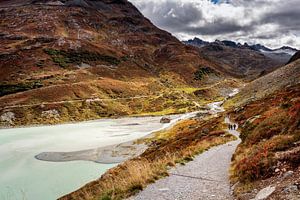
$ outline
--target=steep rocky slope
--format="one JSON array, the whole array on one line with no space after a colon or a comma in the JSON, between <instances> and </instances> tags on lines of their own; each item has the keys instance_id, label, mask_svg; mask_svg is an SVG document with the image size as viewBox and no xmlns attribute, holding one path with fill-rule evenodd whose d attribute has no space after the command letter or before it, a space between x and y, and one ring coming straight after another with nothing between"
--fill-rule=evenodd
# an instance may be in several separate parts
<instances>
[{"instance_id":1,"label":"steep rocky slope","mask_svg":"<svg viewBox=\"0 0 300 200\"><path fill-rule=\"evenodd\" d=\"M271 49L259 44L253 45L243 44L228 40L219 41L211 42L204 41L198 38L194 38L193 40L183 41L183 43L200 48L200 53L208 57L207 58L216 62L223 66L227 71L233 75L240 77L243 77L249 80L253 80L270 72L286 64L297 50L293 48L289 47L283 47L276 49Z\"/></svg>"},{"instance_id":2,"label":"steep rocky slope","mask_svg":"<svg viewBox=\"0 0 300 200\"><path fill-rule=\"evenodd\" d=\"M251 80L257 78L270 72L277 68L283 64L267 57L261 53L245 48L236 48L227 46L222 43L214 42L199 49L200 53L204 55L209 59L218 63L224 67L228 73L233 74L231 75Z\"/></svg>"},{"instance_id":3,"label":"steep rocky slope","mask_svg":"<svg viewBox=\"0 0 300 200\"><path fill-rule=\"evenodd\" d=\"M255 80L246 85L244 88L242 88L239 94L225 104L225 106L235 105L240 106L244 105L252 101L258 100L283 89L289 86L293 86L300 83L300 60L297 60L285 66L278 69L273 72Z\"/></svg>"},{"instance_id":4,"label":"steep rocky slope","mask_svg":"<svg viewBox=\"0 0 300 200\"><path fill-rule=\"evenodd\" d=\"M2 121L7 122L6 116L10 116L10 124L19 125L40 123L41 116L48 116L43 118L44 123L55 123L74 120L94 119L94 118L161 111L165 108L171 109L178 108L189 108L188 102L182 100L189 98L189 94L180 94L172 88L202 87L207 83L211 84L222 80L227 74L219 65L206 59L193 47L185 46L170 34L157 28L147 19L130 3L126 0L64 0L59 1L45 0L8 1L2 0L0 4L1 29L0 40L0 101ZM139 96L151 96L150 101L140 98L130 99ZM159 98L166 93L168 98ZM58 113L53 116L44 113ZM120 99L112 102L107 99ZM166 102L170 106L163 106ZM175 101L176 97L182 99ZM171 98L173 102L167 100Z\"/></svg>"},{"instance_id":5,"label":"steep rocky slope","mask_svg":"<svg viewBox=\"0 0 300 200\"><path fill-rule=\"evenodd\" d=\"M196 38L187 41L183 41L183 43L190 45L195 46L200 48L210 44L219 44L227 46L232 48L239 49L242 51L246 49L248 50L252 50L256 52L264 55L268 58L280 64L284 64L288 62L288 61L298 50L295 48L287 46L283 46L279 48L275 49L272 49L260 44L249 45L248 43L241 44L241 43L229 40L223 40L221 41L217 40L214 42L208 42L195 37Z\"/></svg>"},{"instance_id":6,"label":"steep rocky slope","mask_svg":"<svg viewBox=\"0 0 300 200\"><path fill-rule=\"evenodd\" d=\"M288 64L297 60L300 59L300 51L297 52L297 53L293 55L291 59L289 60Z\"/></svg>"}]
</instances>

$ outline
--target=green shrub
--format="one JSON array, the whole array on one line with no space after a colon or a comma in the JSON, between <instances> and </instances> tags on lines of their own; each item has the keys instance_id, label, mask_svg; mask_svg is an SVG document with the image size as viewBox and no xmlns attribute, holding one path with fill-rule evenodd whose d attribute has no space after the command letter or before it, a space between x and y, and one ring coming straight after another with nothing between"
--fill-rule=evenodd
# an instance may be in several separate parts
<instances>
[{"instance_id":1,"label":"green shrub","mask_svg":"<svg viewBox=\"0 0 300 200\"><path fill-rule=\"evenodd\" d=\"M0 84L0 96L2 96L12 94L29 90L39 88L43 86L41 82L37 81L33 82L18 83L14 84Z\"/></svg>"},{"instance_id":2,"label":"green shrub","mask_svg":"<svg viewBox=\"0 0 300 200\"><path fill-rule=\"evenodd\" d=\"M112 200L112 198L108 195L106 195L102 197L98 200Z\"/></svg>"},{"instance_id":3,"label":"green shrub","mask_svg":"<svg viewBox=\"0 0 300 200\"><path fill-rule=\"evenodd\" d=\"M105 55L93 52L83 51L69 51L50 49L44 49L44 52L51 56L52 60L60 66L64 68L68 67L71 63L79 65L82 63L85 63L98 62L98 61L107 63L112 65L116 65L120 64L120 60L114 57L109 55Z\"/></svg>"},{"instance_id":4,"label":"green shrub","mask_svg":"<svg viewBox=\"0 0 300 200\"><path fill-rule=\"evenodd\" d=\"M194 74L194 79L197 80L201 80L206 76L210 74L217 74L214 70L209 67L200 67Z\"/></svg>"}]
</instances>

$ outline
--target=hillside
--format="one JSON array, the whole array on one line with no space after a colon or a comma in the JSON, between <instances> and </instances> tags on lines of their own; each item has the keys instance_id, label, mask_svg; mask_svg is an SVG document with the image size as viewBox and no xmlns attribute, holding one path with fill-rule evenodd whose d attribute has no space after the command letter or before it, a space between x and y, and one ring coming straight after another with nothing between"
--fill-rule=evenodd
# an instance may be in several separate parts
<instances>
[{"instance_id":1,"label":"hillside","mask_svg":"<svg viewBox=\"0 0 300 200\"><path fill-rule=\"evenodd\" d=\"M225 45L221 42L215 42L204 46L199 49L200 53L204 55L209 59L216 62L224 67L226 71L234 76L244 78L248 80L253 80L272 71L282 65L283 63L277 61L268 57L261 53L247 48L237 48Z\"/></svg>"},{"instance_id":2,"label":"hillside","mask_svg":"<svg viewBox=\"0 0 300 200\"><path fill-rule=\"evenodd\" d=\"M242 143L238 146L232 160L231 179L234 185L234 193L238 199L251 199L255 197L258 191L268 188L273 189L268 199L299 199L298 181L300 176L299 171L299 147L300 131L299 127L300 113L300 104L299 100L300 92L300 61L297 60L281 68L246 85L236 97L226 103L226 106L235 105L228 113L240 126Z\"/></svg>"},{"instance_id":3,"label":"hillside","mask_svg":"<svg viewBox=\"0 0 300 200\"><path fill-rule=\"evenodd\" d=\"M235 185L234 192L238 199L253 199L259 190L269 187L273 188L269 199L299 199L299 186L297 182L300 176L299 171L299 166L300 160L299 153L299 149L300 130L299 126L300 114L300 103L299 99L300 93L300 84L295 84L272 93L261 99L249 103L229 114L241 125L241 136L242 142L237 149L232 160L231 180Z\"/></svg>"},{"instance_id":4,"label":"hillside","mask_svg":"<svg viewBox=\"0 0 300 200\"><path fill-rule=\"evenodd\" d=\"M1 91L0 95L1 119L3 125L19 125L75 121L114 116L161 113L173 113L176 107L176 112L184 112L191 109L191 102L183 100L189 98L197 98L188 88L200 88L223 80L229 74L216 63L205 58L193 47L185 46L170 34L157 28L147 19L130 3L126 0L100 0L96 1L86 0L78 1L74 0L62 1L40 0L14 1L1 0L0 5L1 28L0 41L0 84Z\"/></svg>"},{"instance_id":5,"label":"hillside","mask_svg":"<svg viewBox=\"0 0 300 200\"><path fill-rule=\"evenodd\" d=\"M278 69L273 72L255 80L251 82L241 89L240 93L230 100L231 101L226 102L225 106L235 105L236 106L241 106L253 101L263 98L280 90L284 89L289 86L293 86L300 83L300 60L297 60L285 66Z\"/></svg>"},{"instance_id":6,"label":"hillside","mask_svg":"<svg viewBox=\"0 0 300 200\"><path fill-rule=\"evenodd\" d=\"M226 72L231 74L233 76L249 80L253 80L270 72L286 63L290 59L292 55L282 52L274 51L262 45L248 45L246 42L243 46L242 44L227 40L221 41L217 40L214 42L210 42L204 41L198 38L192 39L194 40L183 41L185 44L197 47L199 48L200 53L206 56L206 58L218 63L218 64L222 65Z\"/></svg>"},{"instance_id":7,"label":"hillside","mask_svg":"<svg viewBox=\"0 0 300 200\"><path fill-rule=\"evenodd\" d=\"M288 64L297 60L300 59L300 51L297 52L297 53L292 56L288 63Z\"/></svg>"},{"instance_id":8,"label":"hillside","mask_svg":"<svg viewBox=\"0 0 300 200\"><path fill-rule=\"evenodd\" d=\"M188 40L182 42L186 44L194 46L199 48L204 47L208 45L214 44L214 45L218 44L223 46L230 47L234 49L238 49L241 51L241 55L243 55L244 50L251 50L257 52L255 53L263 54L268 60L272 60L278 64L283 64L287 63L290 59L298 50L289 46L283 46L279 48L273 49L260 44L249 45L248 43L241 44L241 43L229 40L225 40L219 41L221 40L217 40L214 42L210 42L202 40L196 37L193 39Z\"/></svg>"},{"instance_id":9,"label":"hillside","mask_svg":"<svg viewBox=\"0 0 300 200\"><path fill-rule=\"evenodd\" d=\"M181 37L187 37L200 31L208 38L229 36L240 40L248 37L252 41L264 41L275 46L281 42L297 46L296 36L280 30L291 30L295 24L288 24L286 20L276 24L276 16L271 13L272 27L265 11L287 11L277 13L280 18L293 16L291 11L273 4L270 10L263 6L264 13L260 11L261 3L213 1L197 2L193 1L171 2L147 2L128 0L0 0L0 149L1 155L0 172L3 176L0 180L0 198L58 200L183 199L221 200L225 199L254 200L300 200L300 51L287 45L274 50L261 44L249 45L228 40L209 42L197 38L183 42L166 31L159 29L134 6L131 1L156 24ZM249 11L253 7L258 15L254 19L250 12L232 19L233 14L241 14L234 9ZM248 15L256 22L245 26L238 20L247 21ZM280 28L278 33L270 33L272 28ZM176 25L176 29L168 29Z\"/></svg>"},{"instance_id":10,"label":"hillside","mask_svg":"<svg viewBox=\"0 0 300 200\"><path fill-rule=\"evenodd\" d=\"M195 132L198 137L207 131L206 136L227 132L226 117L239 125L241 142L237 148L231 160L230 178L235 197L242 200L255 199L259 191L267 187L275 187L270 198L277 199L298 199L298 190L299 170L299 110L300 80L299 71L300 61L296 61L254 81L246 85L237 96L228 100L225 104L227 111L209 119L195 117L191 119L182 121L172 128L158 133L157 138L148 140L153 141L145 153L110 170L100 178L65 196L60 199L77 199L109 198L113 199L126 198L136 194L141 190L146 191L148 184L169 175L175 175L171 173L166 173L165 163L174 163L173 157L163 159L160 157L177 152L184 148L192 149L188 141L200 141L194 137ZM216 129L210 135L203 125ZM222 153L213 153L208 159L216 159ZM195 184L190 180L185 183L189 189ZM209 185L202 180L195 188ZM197 171L202 165L198 163L191 169ZM152 156L156 159L160 160L159 171L156 164L157 160L153 161ZM194 162L193 158L183 158L183 160ZM132 174L133 178L128 180L126 174ZM148 190L150 197L156 193ZM165 181L169 184L178 184L175 182ZM207 172L211 177L215 173ZM139 199L137 195L131 199ZM178 172L180 167L178 166L175 171ZM214 190L210 185L208 190ZM209 163L206 159L205 167ZM163 155L160 151L166 151ZM170 168L176 164L170 164ZM133 174L139 174L136 178ZM189 196L185 192L184 197ZM214 195L220 193L208 193ZM170 189L173 186L167 185ZM172 149L174 144L176 148ZM225 146L233 146L228 144ZM200 154L195 160L201 156ZM191 190L183 190L186 192Z\"/></svg>"}]
</instances>

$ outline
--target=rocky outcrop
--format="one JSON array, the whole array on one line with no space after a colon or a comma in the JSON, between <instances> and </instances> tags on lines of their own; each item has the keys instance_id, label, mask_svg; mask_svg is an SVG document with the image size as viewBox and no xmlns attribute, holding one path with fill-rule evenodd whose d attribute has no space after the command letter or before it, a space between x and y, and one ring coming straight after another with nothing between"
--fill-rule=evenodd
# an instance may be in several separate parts
<instances>
[{"instance_id":1,"label":"rocky outcrop","mask_svg":"<svg viewBox=\"0 0 300 200\"><path fill-rule=\"evenodd\" d=\"M275 158L278 160L283 161L291 161L295 162L300 161L300 146L296 147L295 147L283 152L278 152L275 154Z\"/></svg>"},{"instance_id":2,"label":"rocky outcrop","mask_svg":"<svg viewBox=\"0 0 300 200\"><path fill-rule=\"evenodd\" d=\"M276 188L273 186L269 186L265 188L259 191L259 192L253 200L264 200L268 198L275 190Z\"/></svg>"},{"instance_id":3,"label":"rocky outcrop","mask_svg":"<svg viewBox=\"0 0 300 200\"><path fill-rule=\"evenodd\" d=\"M162 117L164 118L161 118L160 123L170 123L171 121L171 119L166 117Z\"/></svg>"},{"instance_id":4,"label":"rocky outcrop","mask_svg":"<svg viewBox=\"0 0 300 200\"><path fill-rule=\"evenodd\" d=\"M14 123L15 118L15 114L12 112L7 112L3 113L0 117L0 121L6 123L10 124L8 125L13 125Z\"/></svg>"},{"instance_id":5,"label":"rocky outcrop","mask_svg":"<svg viewBox=\"0 0 300 200\"><path fill-rule=\"evenodd\" d=\"M247 84L245 87L240 90L239 94L232 98L230 101L236 103L237 106L242 106L256 100L261 99L267 96L283 89L287 87L296 85L300 83L300 60L297 60L268 74Z\"/></svg>"},{"instance_id":6,"label":"rocky outcrop","mask_svg":"<svg viewBox=\"0 0 300 200\"><path fill-rule=\"evenodd\" d=\"M51 110L43 111L41 115L42 118L51 119L59 120L60 116L59 112L56 110L55 109Z\"/></svg>"},{"instance_id":7,"label":"rocky outcrop","mask_svg":"<svg viewBox=\"0 0 300 200\"><path fill-rule=\"evenodd\" d=\"M299 59L300 59L300 51L298 51L295 55L294 54L290 60L289 60L288 64L293 62Z\"/></svg>"}]
</instances>

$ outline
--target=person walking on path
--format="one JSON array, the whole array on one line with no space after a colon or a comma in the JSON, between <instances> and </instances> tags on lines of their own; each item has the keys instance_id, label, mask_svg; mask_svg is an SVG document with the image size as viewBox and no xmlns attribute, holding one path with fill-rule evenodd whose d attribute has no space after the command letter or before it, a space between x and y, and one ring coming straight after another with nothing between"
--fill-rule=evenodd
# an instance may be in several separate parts
<instances>
[{"instance_id":1,"label":"person walking on path","mask_svg":"<svg viewBox=\"0 0 300 200\"><path fill-rule=\"evenodd\" d=\"M233 126L233 127L235 131L237 127L235 123Z\"/></svg>"}]
</instances>

